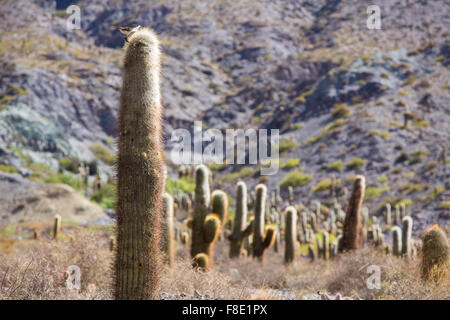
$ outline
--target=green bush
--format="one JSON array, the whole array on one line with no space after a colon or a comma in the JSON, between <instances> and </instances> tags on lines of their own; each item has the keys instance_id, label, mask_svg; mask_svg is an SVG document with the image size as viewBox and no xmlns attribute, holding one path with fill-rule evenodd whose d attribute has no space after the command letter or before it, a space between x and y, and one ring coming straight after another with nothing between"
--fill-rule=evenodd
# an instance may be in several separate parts
<instances>
[{"instance_id":1,"label":"green bush","mask_svg":"<svg viewBox=\"0 0 450 320\"><path fill-rule=\"evenodd\" d=\"M109 149L100 144L95 144L97 145L91 145L90 148L93 153L97 158L103 162L108 165L112 165L115 163L116 157L111 153Z\"/></svg>"},{"instance_id":2,"label":"green bush","mask_svg":"<svg viewBox=\"0 0 450 320\"><path fill-rule=\"evenodd\" d=\"M390 187L379 188L375 187L371 186L373 187L368 187L366 190L365 196L365 200L371 200L380 196L384 193L390 190Z\"/></svg>"},{"instance_id":3,"label":"green bush","mask_svg":"<svg viewBox=\"0 0 450 320\"><path fill-rule=\"evenodd\" d=\"M18 171L15 167L11 166L5 165L0 164L0 171L7 173L18 173Z\"/></svg>"},{"instance_id":4,"label":"green bush","mask_svg":"<svg viewBox=\"0 0 450 320\"><path fill-rule=\"evenodd\" d=\"M352 113L352 111L347 107L348 106L344 103L340 104L335 104L331 111L331 115L335 118L342 118L350 116Z\"/></svg>"},{"instance_id":5,"label":"green bush","mask_svg":"<svg viewBox=\"0 0 450 320\"><path fill-rule=\"evenodd\" d=\"M299 146L299 144L291 139L281 139L279 143L279 151L280 153L284 153L289 152L293 150Z\"/></svg>"},{"instance_id":6,"label":"green bush","mask_svg":"<svg viewBox=\"0 0 450 320\"><path fill-rule=\"evenodd\" d=\"M46 183L50 183L65 184L71 186L74 190L79 190L80 186L78 184L78 179L75 177L71 175L59 173L50 176L44 179L45 184Z\"/></svg>"},{"instance_id":7,"label":"green bush","mask_svg":"<svg viewBox=\"0 0 450 320\"><path fill-rule=\"evenodd\" d=\"M388 137L390 136L389 132L376 129L374 129L368 132L369 135L377 135L384 139L390 138Z\"/></svg>"},{"instance_id":8,"label":"green bush","mask_svg":"<svg viewBox=\"0 0 450 320\"><path fill-rule=\"evenodd\" d=\"M335 161L327 166L327 171L332 171L341 172L343 167L344 167L344 162L340 161Z\"/></svg>"},{"instance_id":9,"label":"green bush","mask_svg":"<svg viewBox=\"0 0 450 320\"><path fill-rule=\"evenodd\" d=\"M346 165L348 169L353 170L357 170L362 168L365 164L365 160L361 158L355 158L351 160Z\"/></svg>"},{"instance_id":10,"label":"green bush","mask_svg":"<svg viewBox=\"0 0 450 320\"><path fill-rule=\"evenodd\" d=\"M294 188L303 186L311 182L312 178L312 176L308 174L305 174L296 170L286 175L286 176L279 185L284 189L286 189L290 186Z\"/></svg>"},{"instance_id":11,"label":"green bush","mask_svg":"<svg viewBox=\"0 0 450 320\"><path fill-rule=\"evenodd\" d=\"M234 181L232 180L242 179L246 177L254 175L258 170L257 168L251 168L253 167L244 166L239 172L235 172L227 175L225 176L222 179L218 179L225 182Z\"/></svg>"},{"instance_id":12,"label":"green bush","mask_svg":"<svg viewBox=\"0 0 450 320\"><path fill-rule=\"evenodd\" d=\"M97 203L104 209L114 209L116 206L116 186L112 184L104 184L101 189L93 193L91 197L91 200Z\"/></svg>"},{"instance_id":13,"label":"green bush","mask_svg":"<svg viewBox=\"0 0 450 320\"><path fill-rule=\"evenodd\" d=\"M66 170L76 174L79 173L79 168L78 170L79 164L78 159L74 158L68 158L67 157L59 159L59 163L60 167Z\"/></svg>"},{"instance_id":14,"label":"green bush","mask_svg":"<svg viewBox=\"0 0 450 320\"><path fill-rule=\"evenodd\" d=\"M291 169L295 167L300 163L300 159L298 158L291 158L293 159L289 159L281 165L281 168L286 170Z\"/></svg>"},{"instance_id":15,"label":"green bush","mask_svg":"<svg viewBox=\"0 0 450 320\"><path fill-rule=\"evenodd\" d=\"M314 192L326 191L329 190L332 184L332 183L331 179L328 179L328 178L321 181L314 186L313 191Z\"/></svg>"},{"instance_id":16,"label":"green bush","mask_svg":"<svg viewBox=\"0 0 450 320\"><path fill-rule=\"evenodd\" d=\"M176 190L180 190L186 193L193 193L195 190L195 185L194 178L192 177L187 177L174 180L167 176L165 185L166 191L167 192L171 194L174 194Z\"/></svg>"},{"instance_id":17,"label":"green bush","mask_svg":"<svg viewBox=\"0 0 450 320\"><path fill-rule=\"evenodd\" d=\"M396 158L395 163L401 163L407 161L409 158L408 154L407 154L403 152L404 153L402 153Z\"/></svg>"},{"instance_id":18,"label":"green bush","mask_svg":"<svg viewBox=\"0 0 450 320\"><path fill-rule=\"evenodd\" d=\"M439 207L443 209L450 209L450 201L442 201L441 203L440 201Z\"/></svg>"},{"instance_id":19,"label":"green bush","mask_svg":"<svg viewBox=\"0 0 450 320\"><path fill-rule=\"evenodd\" d=\"M381 183L382 183L386 182L390 180L389 177L385 176L381 176L377 178L377 181Z\"/></svg>"}]
</instances>

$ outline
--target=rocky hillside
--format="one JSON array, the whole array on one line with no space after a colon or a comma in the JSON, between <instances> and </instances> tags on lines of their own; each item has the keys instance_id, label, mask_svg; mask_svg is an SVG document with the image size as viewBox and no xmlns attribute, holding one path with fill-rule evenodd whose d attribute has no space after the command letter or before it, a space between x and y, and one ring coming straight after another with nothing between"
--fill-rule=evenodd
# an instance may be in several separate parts
<instances>
[{"instance_id":1,"label":"rocky hillside","mask_svg":"<svg viewBox=\"0 0 450 320\"><path fill-rule=\"evenodd\" d=\"M368 184L367 206L378 215L383 203L406 204L417 220L415 230L433 222L448 225L450 204L444 195L449 192L449 154L444 145L450 140L449 73L450 56L449 5L444 1L377 1L381 9L382 30L371 30L366 27L368 3L354 0L282 1L168 1L44 1L0 1L0 159L4 171L17 171L24 176L40 175L42 170L36 163L44 163L55 170L59 168L61 158L74 158L86 161L98 160L103 173L111 173L119 91L121 86L120 67L123 39L116 27L139 25L152 27L159 33L163 47L163 101L165 108L164 128L169 152L170 133L177 128L192 128L193 120L202 120L207 128L278 128L282 132L280 170L276 177L260 178L255 167L231 166L214 168L224 189L233 192L236 179L243 177L252 187L261 179L273 190L281 183L283 195L291 184L298 199L307 204L316 199L326 202L334 197L345 199L354 174L365 174ZM67 31L64 7L75 2L81 9L81 30Z\"/></svg>"}]
</instances>

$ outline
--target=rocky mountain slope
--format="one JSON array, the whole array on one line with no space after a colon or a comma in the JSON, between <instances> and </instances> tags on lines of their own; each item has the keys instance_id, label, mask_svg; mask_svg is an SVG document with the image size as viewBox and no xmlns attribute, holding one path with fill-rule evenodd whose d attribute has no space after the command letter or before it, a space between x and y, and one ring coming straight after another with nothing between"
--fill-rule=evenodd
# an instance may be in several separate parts
<instances>
[{"instance_id":1,"label":"rocky mountain slope","mask_svg":"<svg viewBox=\"0 0 450 320\"><path fill-rule=\"evenodd\" d=\"M366 27L368 3L354 0L280 1L167 1L6 1L0 1L0 159L4 166L12 166L25 177L37 170L29 163L45 163L57 170L59 158L70 157L88 161L97 159L103 172L112 173L106 150L113 154L119 92L121 86L120 67L123 39L116 27L139 25L153 27L160 35L164 54L162 87L165 112L164 126L167 151L170 151L170 133L177 128L192 128L193 120L202 120L206 128L276 128L281 130L281 169L275 177L260 178L255 167L229 166L221 168L216 174L224 189L234 193L235 177L244 178L252 188L261 178L272 190L282 183L282 194L293 180L296 197L308 205L315 199L325 202L336 196L343 200L355 174L364 173L370 190L365 202L372 212L381 214L382 203L405 204L417 219L416 229L431 223L448 224L449 212L444 194L449 192L449 152L442 152L450 139L449 78L450 51L448 27L450 23L449 6L445 1L377 1L381 9L382 30L371 30ZM64 7L75 2L81 9L81 30L67 30Z\"/></svg>"}]
</instances>

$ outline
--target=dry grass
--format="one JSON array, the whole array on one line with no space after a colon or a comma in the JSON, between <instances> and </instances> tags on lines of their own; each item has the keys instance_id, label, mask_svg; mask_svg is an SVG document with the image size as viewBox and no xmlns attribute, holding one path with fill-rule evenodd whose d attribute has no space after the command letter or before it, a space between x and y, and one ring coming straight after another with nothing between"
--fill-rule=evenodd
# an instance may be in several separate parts
<instances>
[{"instance_id":1,"label":"dry grass","mask_svg":"<svg viewBox=\"0 0 450 320\"><path fill-rule=\"evenodd\" d=\"M301 299L305 296L319 291L334 294L338 292L348 297L366 299L450 299L450 281L442 281L439 285L426 284L420 280L419 258L408 260L384 255L380 250L366 248L353 253L346 253L331 261L320 260L312 263L306 258L298 257L295 263L287 267L283 265L283 254L270 249L263 264L250 258L228 259L229 242L219 242L215 247L215 266L211 271L201 272L192 269L187 248L177 243L176 263L172 269L165 267L159 292L171 294L171 299L184 299L199 298L194 295L195 290L214 299L277 299L290 298ZM74 237L64 237L58 242L52 241L44 236L40 241L30 240L0 240L4 243L8 242L8 250L0 249L0 299L112 299L111 270L112 254L109 250L109 242L110 231L74 228ZM63 272L71 265L78 265L81 270L81 290L70 290L66 288ZM371 265L378 265L381 270L381 289L369 290L365 282L369 276L366 268ZM283 295L280 289L289 289L289 296Z\"/></svg>"}]
</instances>

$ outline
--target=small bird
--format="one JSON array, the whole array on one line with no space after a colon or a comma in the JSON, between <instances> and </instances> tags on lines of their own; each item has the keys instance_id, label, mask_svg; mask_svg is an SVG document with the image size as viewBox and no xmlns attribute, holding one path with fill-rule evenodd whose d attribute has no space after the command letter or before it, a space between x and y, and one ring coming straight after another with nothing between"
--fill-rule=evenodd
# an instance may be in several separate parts
<instances>
[{"instance_id":1,"label":"small bird","mask_svg":"<svg viewBox=\"0 0 450 320\"><path fill-rule=\"evenodd\" d=\"M128 38L142 27L139 25L133 28L129 27L119 27L119 31L126 36L124 39L127 43L128 42Z\"/></svg>"}]
</instances>

